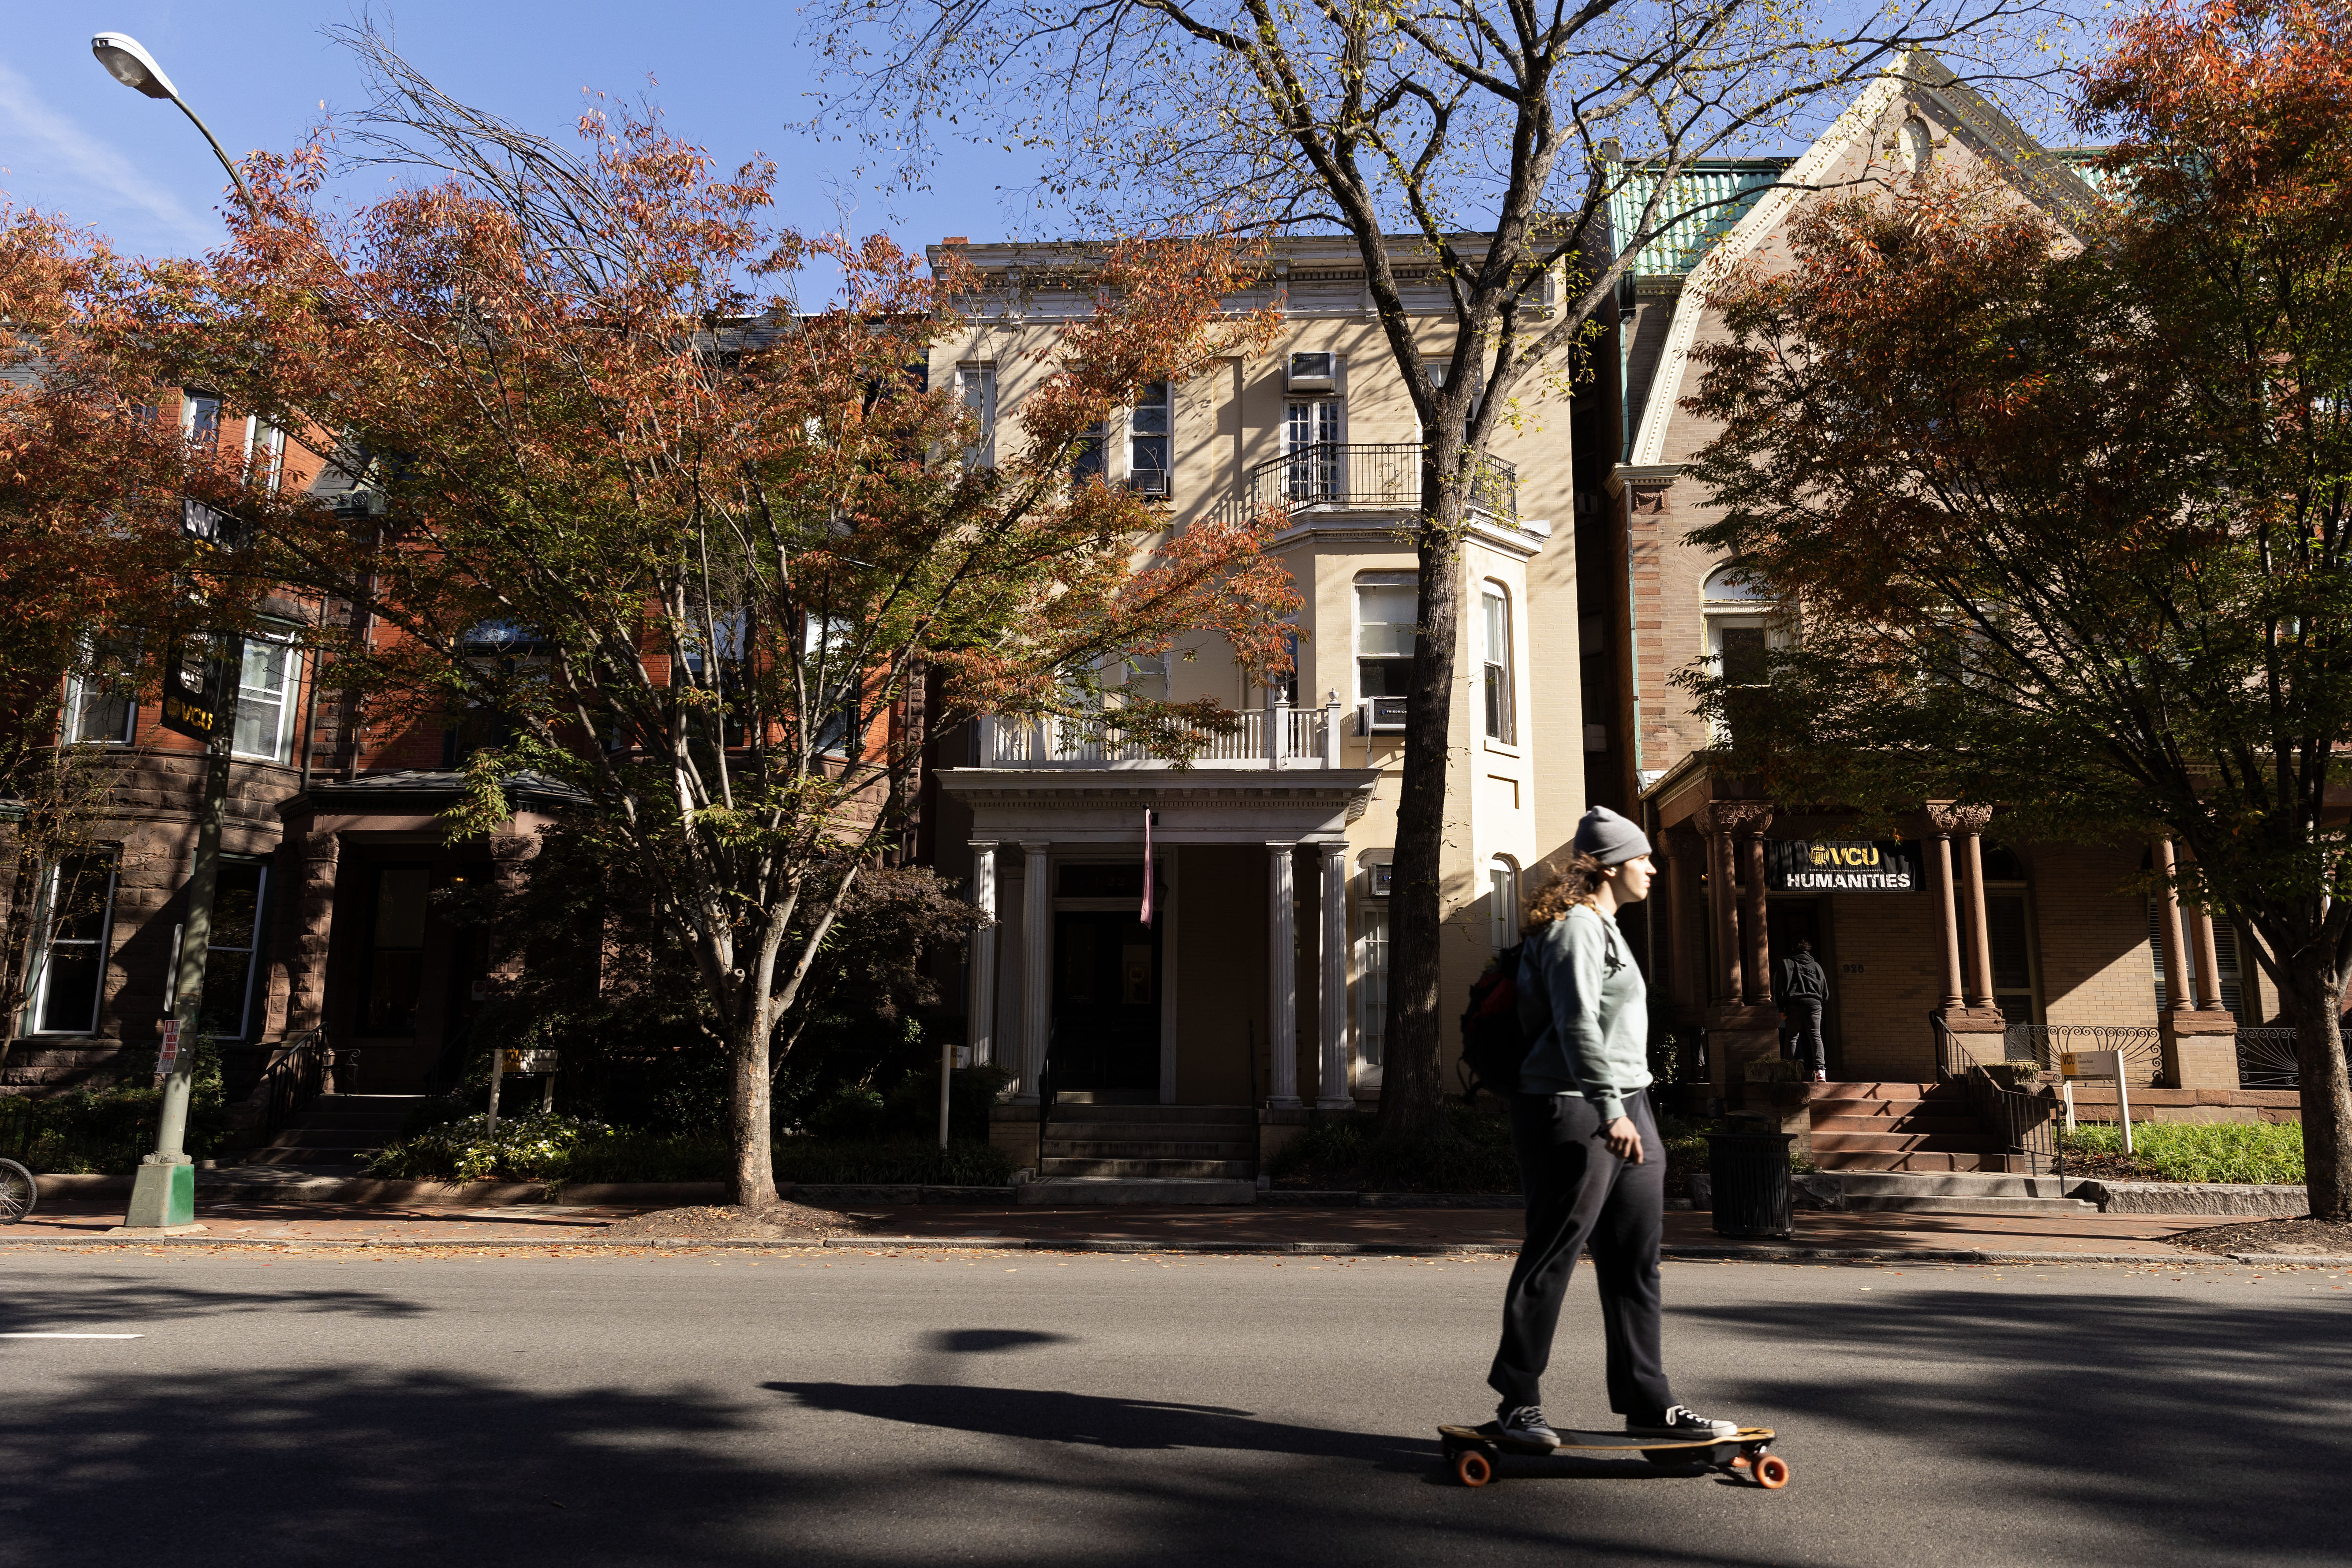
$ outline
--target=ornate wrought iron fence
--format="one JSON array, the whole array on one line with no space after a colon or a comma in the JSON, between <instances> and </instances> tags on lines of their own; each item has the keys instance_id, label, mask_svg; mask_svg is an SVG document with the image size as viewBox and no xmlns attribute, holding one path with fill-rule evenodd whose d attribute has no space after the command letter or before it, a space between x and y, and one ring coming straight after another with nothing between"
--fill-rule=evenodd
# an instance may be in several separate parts
<instances>
[{"instance_id":1,"label":"ornate wrought iron fence","mask_svg":"<svg viewBox=\"0 0 2352 1568\"><path fill-rule=\"evenodd\" d=\"M2162 1071L2161 1033L2156 1026L2084 1025L2036 1025L2014 1022L2004 1030L2004 1053L2008 1060L2033 1060L2045 1070L2055 1070L2059 1053L2116 1050L2121 1052L2131 1087L2155 1086Z\"/></svg>"},{"instance_id":2,"label":"ornate wrought iron fence","mask_svg":"<svg viewBox=\"0 0 2352 1568\"><path fill-rule=\"evenodd\" d=\"M2244 1089L2287 1090L2299 1088L2299 1061L2297 1054L2297 1030L2293 1027L2239 1028L2236 1038L2240 1083Z\"/></svg>"}]
</instances>

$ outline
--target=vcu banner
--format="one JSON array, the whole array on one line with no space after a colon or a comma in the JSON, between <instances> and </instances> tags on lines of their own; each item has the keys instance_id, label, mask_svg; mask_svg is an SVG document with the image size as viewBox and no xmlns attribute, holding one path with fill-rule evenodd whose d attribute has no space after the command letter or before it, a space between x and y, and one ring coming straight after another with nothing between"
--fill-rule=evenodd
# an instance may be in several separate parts
<instances>
[{"instance_id":1,"label":"vcu banner","mask_svg":"<svg viewBox=\"0 0 2352 1568\"><path fill-rule=\"evenodd\" d=\"M1768 839L1765 842L1766 886L1771 892L1920 892L1926 885L1918 844L1880 841L1811 840Z\"/></svg>"}]
</instances>

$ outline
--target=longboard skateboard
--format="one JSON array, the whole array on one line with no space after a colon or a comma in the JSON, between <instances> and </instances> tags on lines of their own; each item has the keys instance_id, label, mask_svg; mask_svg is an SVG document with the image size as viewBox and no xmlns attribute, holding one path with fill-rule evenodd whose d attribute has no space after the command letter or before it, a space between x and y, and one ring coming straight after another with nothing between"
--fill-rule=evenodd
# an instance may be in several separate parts
<instances>
[{"instance_id":1,"label":"longboard skateboard","mask_svg":"<svg viewBox=\"0 0 2352 1568\"><path fill-rule=\"evenodd\" d=\"M1659 1467L1697 1465L1751 1480L1768 1490L1786 1486L1790 1470L1785 1459L1768 1451L1776 1432L1771 1428L1744 1427L1729 1437L1707 1440L1664 1440L1639 1437L1622 1433L1561 1430L1559 1448L1546 1448L1512 1443L1502 1438L1495 1422L1474 1427L1448 1425L1438 1427L1444 1460L1460 1484L1475 1488L1500 1478L1503 1455L1539 1458L1556 1454L1567 1455L1635 1452Z\"/></svg>"}]
</instances>

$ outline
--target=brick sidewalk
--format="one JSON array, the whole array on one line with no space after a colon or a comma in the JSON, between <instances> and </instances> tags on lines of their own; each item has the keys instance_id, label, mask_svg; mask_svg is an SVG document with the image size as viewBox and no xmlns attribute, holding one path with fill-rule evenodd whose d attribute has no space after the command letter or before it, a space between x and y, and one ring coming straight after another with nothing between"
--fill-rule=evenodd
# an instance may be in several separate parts
<instances>
[{"instance_id":1,"label":"brick sidewalk","mask_svg":"<svg viewBox=\"0 0 2352 1568\"><path fill-rule=\"evenodd\" d=\"M1517 1210L1208 1207L877 1207L845 1209L845 1219L874 1237L982 1240L1168 1242L1196 1248L1227 1242L1244 1247L1287 1243L1413 1247L1516 1247L1522 1218ZM2233 1217L2068 1215L2056 1217L1801 1212L1794 1242L1732 1241L1714 1233L1707 1215L1683 1211L1665 1215L1669 1249L1737 1247L1768 1250L1971 1251L2180 1257L2169 1239L2202 1227L2237 1222ZM468 1208L221 1200L197 1205L205 1242L444 1243L454 1245L594 1242L607 1225L646 1210L641 1206L521 1205ZM63 1199L44 1205L19 1226L0 1229L0 1242L100 1238L123 1219L122 1205L104 1199Z\"/></svg>"}]
</instances>

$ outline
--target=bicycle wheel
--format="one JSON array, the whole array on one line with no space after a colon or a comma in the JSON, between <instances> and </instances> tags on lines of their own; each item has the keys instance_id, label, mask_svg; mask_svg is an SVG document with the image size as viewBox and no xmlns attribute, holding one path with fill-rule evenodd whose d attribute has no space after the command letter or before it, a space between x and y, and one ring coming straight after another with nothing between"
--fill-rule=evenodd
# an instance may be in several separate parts
<instances>
[{"instance_id":1,"label":"bicycle wheel","mask_svg":"<svg viewBox=\"0 0 2352 1568\"><path fill-rule=\"evenodd\" d=\"M37 1188L32 1175L25 1166L12 1160L0 1158L0 1224L14 1224L33 1211L37 1198Z\"/></svg>"}]
</instances>

